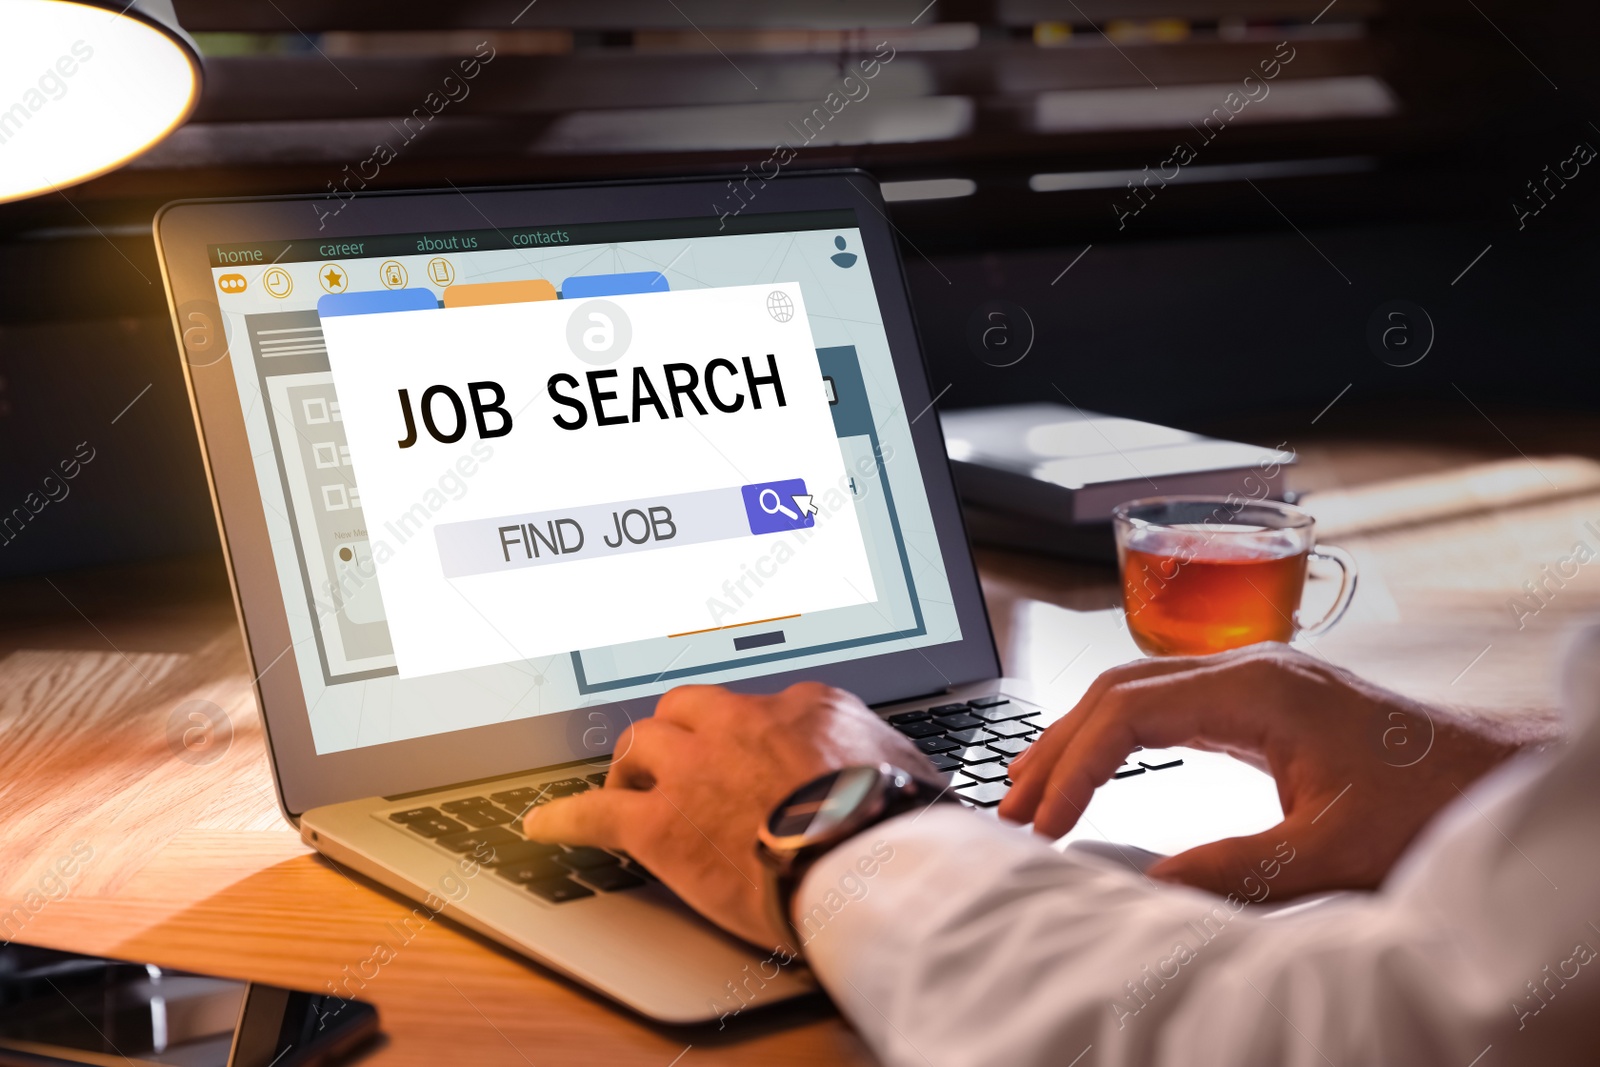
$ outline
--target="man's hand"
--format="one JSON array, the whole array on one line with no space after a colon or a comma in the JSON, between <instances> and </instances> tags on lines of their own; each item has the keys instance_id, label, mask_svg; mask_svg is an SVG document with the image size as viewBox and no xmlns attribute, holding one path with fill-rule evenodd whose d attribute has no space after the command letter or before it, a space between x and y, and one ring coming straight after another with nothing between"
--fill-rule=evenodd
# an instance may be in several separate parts
<instances>
[{"instance_id":1,"label":"man's hand","mask_svg":"<svg viewBox=\"0 0 1600 1067\"><path fill-rule=\"evenodd\" d=\"M605 788L558 800L528 812L525 832L535 840L621 849L635 857L696 910L741 938L771 948L789 941L788 931L774 929L764 906L763 871L756 853L757 829L780 801L805 782L846 766L887 762L932 779L934 769L908 739L881 721L850 693L807 682L772 696L741 695L713 686L680 686L661 697L653 717L634 724L619 740Z\"/></svg>"},{"instance_id":2,"label":"man's hand","mask_svg":"<svg viewBox=\"0 0 1600 1067\"><path fill-rule=\"evenodd\" d=\"M1159 862L1148 874L1227 894L1286 838L1300 856L1275 885L1286 897L1332 889L1376 887L1427 821L1476 779L1524 744L1549 737L1550 728L1491 725L1404 698L1281 645L1268 644L1208 657L1149 659L1103 673L1069 715L1054 724L1010 769L1015 786L998 809L1005 819L1033 823L1038 832L1054 838L1072 829L1097 787L1108 780L1135 746L1162 747L1181 745L1228 753L1274 775L1285 817L1281 825L1256 836L1217 841Z\"/></svg>"}]
</instances>

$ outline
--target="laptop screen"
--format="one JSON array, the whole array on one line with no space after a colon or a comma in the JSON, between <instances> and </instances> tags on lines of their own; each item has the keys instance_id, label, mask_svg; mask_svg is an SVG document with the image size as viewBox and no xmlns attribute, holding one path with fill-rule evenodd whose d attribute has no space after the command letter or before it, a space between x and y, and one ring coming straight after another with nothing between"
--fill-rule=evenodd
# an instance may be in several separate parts
<instances>
[{"instance_id":1,"label":"laptop screen","mask_svg":"<svg viewBox=\"0 0 1600 1067\"><path fill-rule=\"evenodd\" d=\"M959 640L960 628L910 430L925 411L906 411L853 210L535 226L210 246L210 264L317 753L336 752L657 694L683 682L725 682Z\"/></svg>"}]
</instances>

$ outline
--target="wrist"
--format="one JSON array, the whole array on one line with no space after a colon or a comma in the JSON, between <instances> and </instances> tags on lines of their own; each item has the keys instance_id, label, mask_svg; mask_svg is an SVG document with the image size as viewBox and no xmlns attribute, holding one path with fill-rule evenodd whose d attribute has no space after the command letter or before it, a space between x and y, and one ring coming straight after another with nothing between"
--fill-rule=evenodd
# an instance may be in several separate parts
<instances>
[{"instance_id":1,"label":"wrist","mask_svg":"<svg viewBox=\"0 0 1600 1067\"><path fill-rule=\"evenodd\" d=\"M1499 716L1468 708L1448 707L1438 715L1437 735L1439 744L1458 755L1458 760L1473 780L1524 750L1541 748L1564 741L1565 736L1564 724L1558 712L1527 713L1510 716Z\"/></svg>"},{"instance_id":2,"label":"wrist","mask_svg":"<svg viewBox=\"0 0 1600 1067\"><path fill-rule=\"evenodd\" d=\"M794 912L798 889L819 859L853 843L866 840L867 831L896 816L953 798L943 783L916 778L912 773L888 764L843 768L805 784L779 804L760 828L757 850L767 874L764 892L771 927L788 939L797 956L805 940L803 924ZM878 858L869 844L857 865L875 875Z\"/></svg>"}]
</instances>

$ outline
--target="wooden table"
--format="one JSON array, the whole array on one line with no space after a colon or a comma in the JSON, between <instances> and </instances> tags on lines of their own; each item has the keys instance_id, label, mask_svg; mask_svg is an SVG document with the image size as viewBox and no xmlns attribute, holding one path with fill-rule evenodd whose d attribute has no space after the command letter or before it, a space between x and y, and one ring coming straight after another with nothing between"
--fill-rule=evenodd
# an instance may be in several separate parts
<instances>
[{"instance_id":1,"label":"wooden table","mask_svg":"<svg viewBox=\"0 0 1600 1067\"><path fill-rule=\"evenodd\" d=\"M106 954L319 990L370 952L409 905L358 878L347 877L303 847L276 809L250 679L219 560L209 558L20 580L0 588L0 810L7 821L0 856L0 917L8 936L43 945ZM1600 494L1419 528L1342 540L1362 563L1363 588L1348 620L1316 644L1322 655L1412 695L1518 713L1552 708L1560 645L1577 620L1600 612L1600 561L1585 567L1520 631L1507 601L1573 548L1586 519L1600 528ZM821 1001L740 1019L727 1029L678 1030L650 1025L450 924L434 924L402 949L364 991L382 1012L386 1039L371 1061L401 1064L678 1064L871 1062L850 1028ZM1116 624L1114 574L1106 569L983 549L978 558L1006 669L1039 681L1056 700L1070 701L1101 668L1134 655ZM1302 450L1301 484L1334 485L1499 457L1508 451L1479 424L1475 445L1333 444ZM230 747L204 766L175 756L168 737L189 701L208 701L226 711L234 730ZM49 866L80 842L94 853L63 894L45 879ZM1572 441L1599 439L1591 420Z\"/></svg>"}]
</instances>

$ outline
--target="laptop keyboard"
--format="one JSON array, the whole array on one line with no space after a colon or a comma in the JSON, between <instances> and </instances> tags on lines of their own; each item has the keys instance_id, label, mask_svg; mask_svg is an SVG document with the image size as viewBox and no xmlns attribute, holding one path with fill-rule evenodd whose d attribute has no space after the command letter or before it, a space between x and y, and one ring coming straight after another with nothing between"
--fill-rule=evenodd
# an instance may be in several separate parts
<instances>
[{"instance_id":1,"label":"laptop keyboard","mask_svg":"<svg viewBox=\"0 0 1600 1067\"><path fill-rule=\"evenodd\" d=\"M903 711L887 716L887 722L911 739L940 772L950 775L951 789L965 806L983 809L996 807L1013 786L1006 769L1043 731L1041 708L1013 698L994 694L962 703L949 703L918 710ZM1182 766L1181 757L1130 761L1112 775L1116 780Z\"/></svg>"},{"instance_id":2,"label":"laptop keyboard","mask_svg":"<svg viewBox=\"0 0 1600 1067\"><path fill-rule=\"evenodd\" d=\"M530 841L521 834L522 817L532 807L604 785L605 771L582 776L459 797L384 813L392 824L455 856L490 851L492 859L482 863L498 877L553 905L637 888L657 879L626 854L592 847L556 845ZM994 809L1012 787L1006 768L1043 732L1042 708L1014 698L997 695L890 714L886 721L911 739L940 772L950 775L951 788L964 805L980 809ZM1112 776L1121 779L1182 766L1181 757L1129 762Z\"/></svg>"},{"instance_id":3,"label":"laptop keyboard","mask_svg":"<svg viewBox=\"0 0 1600 1067\"><path fill-rule=\"evenodd\" d=\"M530 841L521 835L522 816L532 807L605 784L605 771L584 776L457 798L387 813L388 821L452 854L491 852L491 858L483 863L494 875L542 900L554 904L637 888L656 879L625 854L592 847L554 845Z\"/></svg>"}]
</instances>

